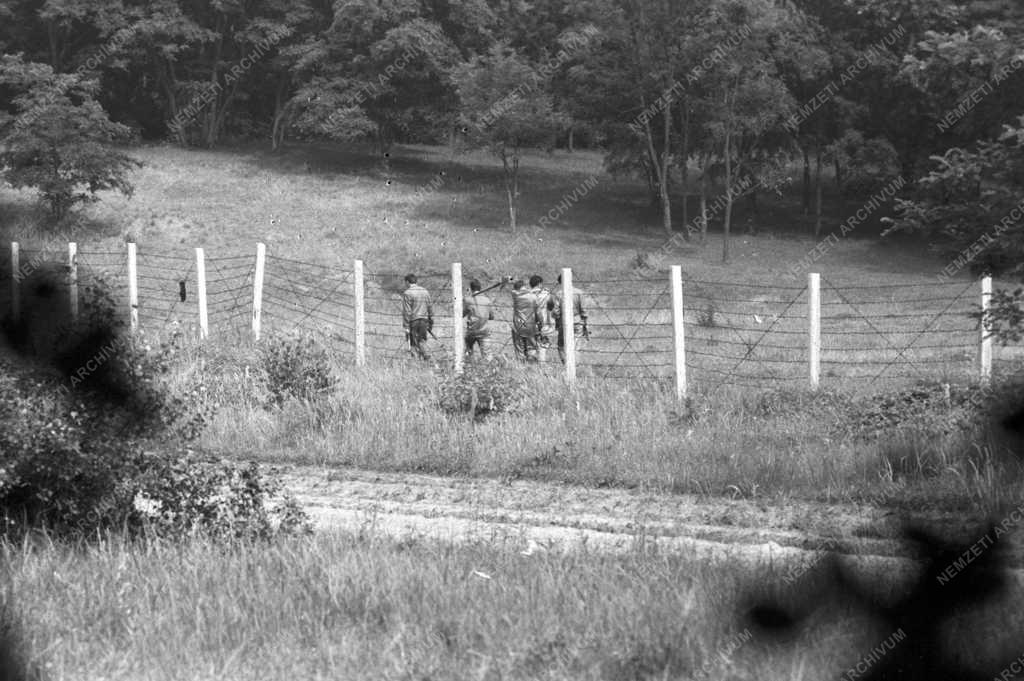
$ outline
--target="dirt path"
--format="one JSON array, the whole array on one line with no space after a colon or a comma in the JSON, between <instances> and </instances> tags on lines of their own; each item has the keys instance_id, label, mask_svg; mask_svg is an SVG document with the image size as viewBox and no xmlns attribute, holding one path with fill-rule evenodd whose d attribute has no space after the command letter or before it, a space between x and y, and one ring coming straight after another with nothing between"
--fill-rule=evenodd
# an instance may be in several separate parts
<instances>
[{"instance_id":1,"label":"dirt path","mask_svg":"<svg viewBox=\"0 0 1024 681\"><path fill-rule=\"evenodd\" d=\"M771 504L748 500L699 499L689 495L666 495L635 490L586 488L526 481L503 482L497 480L438 477L412 474L375 473L360 470L296 467L277 470L286 487L308 511L319 530L361 530L393 536L416 536L462 541L508 541L528 552L546 549L569 550L582 547L621 552L652 541L662 548L686 551L698 557L791 563L812 560L817 550L832 549L873 562L905 562L906 547L899 539L903 519L895 512L860 506L793 502ZM933 514L926 519L952 532L965 529L965 517Z\"/></svg>"}]
</instances>

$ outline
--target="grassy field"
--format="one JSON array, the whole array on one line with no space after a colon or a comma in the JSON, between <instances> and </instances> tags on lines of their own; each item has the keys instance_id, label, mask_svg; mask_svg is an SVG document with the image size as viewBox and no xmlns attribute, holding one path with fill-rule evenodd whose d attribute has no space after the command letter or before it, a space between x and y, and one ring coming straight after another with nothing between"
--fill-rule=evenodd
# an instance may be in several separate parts
<instances>
[{"instance_id":1,"label":"grassy field","mask_svg":"<svg viewBox=\"0 0 1024 681\"><path fill-rule=\"evenodd\" d=\"M635 549L626 555L540 553L524 557L515 546L496 544L444 545L380 538L340 535L262 545L211 545L200 540L183 545L126 545L114 540L79 548L40 544L0 548L7 574L4 590L33 661L58 680L215 679L609 679L834 679L891 633L854 606L831 594L813 570L792 587L782 586L783 566L712 565L662 553L639 537ZM971 659L1013 659L1024 623L1012 596L984 609L970 608L945 628L951 644L942 652ZM823 607L794 638L774 644L740 615L746 606L767 595L795 606L807 599ZM873 584L884 599L901 587L904 577L891 573Z\"/></svg>"},{"instance_id":2,"label":"grassy field","mask_svg":"<svg viewBox=\"0 0 1024 681\"><path fill-rule=\"evenodd\" d=\"M359 151L294 145L277 155L256 149L212 152L148 146L134 152L146 165L135 175L135 198L109 197L87 211L78 232L65 236L79 240L83 270L106 270L113 285L123 287L125 237L139 241L142 328L155 344L175 319L194 329L194 304L178 302L178 278L194 293L194 246L205 247L210 275L211 342L183 353L174 381L184 392L203 385L207 400L219 409L201 444L219 453L245 458L469 475L533 477L595 485L639 485L674 491L751 496L877 499L879 484L920 491L954 506L1002 496L991 481L1005 472L985 435L932 437L917 430L898 445L853 437L837 426L856 418L859 410L843 397L813 399L806 386L806 293L788 271L812 246L793 186L783 197L762 198L756 215L744 200L737 206L737 232L755 220L791 237L736 235L732 264L720 263L720 236L659 255L665 241L640 185L603 174L596 152L532 154L523 162L523 229L514 238L505 227L500 164L483 153L452 155L444 148L398 147L385 162ZM438 390L445 376L442 347L437 368L417 366L405 358L396 298L404 271L420 271L443 302L446 272L451 261L462 261L467 277L542 272L551 280L558 266L572 266L586 289L594 338L581 356L582 386L569 395L558 378L558 358L523 382L524 403L517 413L476 422L448 416L438 408ZM897 390L921 379L970 383L977 336L968 315L976 288L966 276L941 285L929 280L943 264L917 250L860 238L878 229L870 220L830 249L819 262L823 278L823 383L830 393L867 394ZM338 386L318 410L296 402L267 410L258 354L246 337L253 250L258 240L269 246L264 333L317 332L328 347ZM671 392L671 329L665 267L673 261L684 265L691 405L676 405ZM340 321L352 315L348 271L357 256L367 263L368 370L353 368L350 336ZM43 244L30 194L1 190L0 209L5 235L23 240L26 259ZM598 186L544 231L536 228L537 219L589 177L597 177ZM826 233L859 205L830 197ZM506 305L500 304L494 338L507 354ZM439 304L437 334L450 338L450 318Z\"/></svg>"},{"instance_id":3,"label":"grassy field","mask_svg":"<svg viewBox=\"0 0 1024 681\"><path fill-rule=\"evenodd\" d=\"M904 388L922 372L934 380L968 381L974 332L965 317L970 279L920 287L944 265L916 249L886 247L856 234L833 247L819 263L825 281L824 390L814 394L803 386L803 290L787 272L814 245L794 194L763 201L757 216L738 205L737 226L787 227L788 237L737 235L730 265L720 263L720 236L657 256L665 239L639 185L603 175L596 153L531 155L524 164L522 233L508 234L498 164L480 153L450 157L445 149L405 146L385 162L358 151L291 146L277 156L255 149L214 152L142 147L134 199L108 197L85 213L82 225L53 241L58 252L69 237L80 242L82 270L107 270L114 285L123 285L123 243L128 236L139 242L145 339L156 344L180 318L187 332L195 311L176 302L179 278L193 286L192 247L203 246L210 259L212 338L180 348L169 379L174 390L216 410L199 444L211 453L237 458L508 479L524 478L783 502L796 497L916 509L940 507L993 513L1022 501L1022 472L994 428L964 428L957 405L894 406L904 422L893 431L877 420L886 406L854 397ZM19 623L31 658L55 679L570 679L820 679L839 675L890 633L837 600L787 645L769 645L736 615L743 596L769 591L785 600L780 565L711 564L659 551L640 535L628 555L546 552L528 557L501 541L454 545L378 537L369 521L364 534L298 538L270 545L130 544L107 538L85 547L40 542L1 546L4 603ZM583 356L580 383L568 391L555 363L529 371L514 366L500 376L514 410L477 419L441 409L454 379L442 360L426 365L403 359L393 308L402 272L413 270L432 277L443 300L443 278L453 260L487 281L507 272L552 274L569 265L588 289L596 338ZM268 245L267 339L296 330L320 331L336 386L312 402L292 399L271 407L259 348L245 339L247 283L257 240ZM1013 659L1024 623L1010 598L986 612L968 611L945 632L966 658ZM690 400L677 403L665 370L665 266L684 265L692 367ZM367 263L371 363L358 369L336 321L348 314L345 284L354 257ZM32 251L45 245L31 195L0 189L0 230ZM924 328L943 333L876 381L863 360L917 342ZM589 177L598 177L598 187L544 231L536 221ZM650 363L607 377L598 358L628 346ZM831 197L826 233L859 206ZM871 578L886 591L896 575ZM314 314L304 302L323 289ZM732 372L729 385L715 371Z\"/></svg>"}]
</instances>

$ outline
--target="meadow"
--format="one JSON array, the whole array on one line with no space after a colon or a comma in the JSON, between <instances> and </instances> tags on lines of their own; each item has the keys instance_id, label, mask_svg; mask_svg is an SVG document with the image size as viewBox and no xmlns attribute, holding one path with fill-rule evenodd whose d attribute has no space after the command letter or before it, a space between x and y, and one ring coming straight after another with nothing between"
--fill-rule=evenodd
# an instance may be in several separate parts
<instances>
[{"instance_id":1,"label":"meadow","mask_svg":"<svg viewBox=\"0 0 1024 681\"><path fill-rule=\"evenodd\" d=\"M956 404L922 422L912 406L899 416L902 432L874 438L879 402L924 380L933 394L943 380L966 392L974 382L977 332L970 317L977 286L966 273L944 284L932 280L943 263L916 246L869 239L884 209L821 257L823 326L822 393L816 397L806 386L806 292L789 271L814 245L794 184L760 200L755 214L746 198L737 203L732 263L722 265L714 223L707 244L681 243L665 254L655 212L637 181L605 175L596 152L533 153L523 162L523 223L517 236L507 231L499 162L481 152L454 154L442 147L398 147L384 160L360 150L295 144L276 155L255 148L207 152L152 146L134 152L146 164L136 173L134 198L107 197L86 212L77 233L81 266L107 271L126 317L123 251L126 237L139 241L142 331L153 346L167 336L171 320L194 332L195 312L178 301L178 279L194 276L193 246L203 246L210 261L211 338L201 346L192 339L180 350L176 385L217 409L201 444L219 455L260 460L496 477L520 476L593 485L643 485L674 492L835 499L877 498L879 485L926 489L925 495L953 505L1002 497L989 483L1005 471L983 432L928 434L935 421L956 418ZM552 275L568 265L587 294L593 339L580 357L580 389L566 393L555 352L539 372L515 371L516 412L475 419L454 418L438 408L451 318L442 301L450 261L487 283L504 273ZM256 241L268 244L264 331L268 343L302 330L324 343L337 384L315 410L296 400L268 410L259 349L248 338L248 284ZM403 349L396 297L406 270L421 273L438 298L437 361L430 367L410 362ZM690 401L677 405L671 389L671 338L666 266L677 261L684 266ZM355 257L367 263L368 367L355 368L345 319L351 316L351 289L343 284ZM41 243L31 195L6 191L0 203L7 235L21 239L27 254ZM536 221L587 178L597 178L596 188L542 230ZM855 200L828 195L825 234L859 206ZM505 300L499 290L494 338L501 352L509 354ZM997 376L1014 372L1013 349L997 350ZM892 435L906 441L905 451L892 451Z\"/></svg>"},{"instance_id":2,"label":"meadow","mask_svg":"<svg viewBox=\"0 0 1024 681\"><path fill-rule=\"evenodd\" d=\"M789 271L815 245L795 191L738 205L732 262L723 265L714 225L707 244L683 243L665 256L657 217L637 182L605 176L595 152L532 154L524 163L521 234L508 234L498 164L488 156L428 147L401 147L384 161L359 150L293 145L276 155L255 148L210 152L151 146L133 151L143 161L132 200L106 196L56 241L55 260L69 238L80 242L82 264L104 269L104 254L123 252L125 239L138 240L141 262L169 258L171 272L143 297L173 297L198 245L211 257L248 258L258 240L267 244L270 263L294 275L268 306L264 341L248 340L246 311L214 316L208 341L190 339L189 313L170 304L142 317L143 339L155 346L169 338L169 322L181 317L185 337L173 351L172 388L212 413L198 447L214 456L274 463L608 486L783 504L794 498L915 510L940 509L992 514L1023 501L1020 463L1009 454L1015 444L984 418L1008 396L980 392L971 379L976 334L967 316L976 285L965 272L942 289L927 283L945 264L914 245L882 244L869 237L876 224L834 246L819 262L834 323L826 329L822 390L805 387L801 342L769 341L757 350L757 379L726 374L765 337L754 315L796 339L803 331L802 294ZM790 647L769 648L761 640L718 654L743 628L733 614L751 584L775 584L783 566L715 566L639 545L628 555L553 552L534 560L501 543L451 545L376 536L367 533L287 540L273 545L130 544L113 537L85 547L43 541L4 548L6 593L34 658L56 678L552 678L820 678L840 672L884 635L846 609L851 621L821 620ZM471 364L463 378L453 376L440 350L434 364L402 357L400 333L386 327L401 273L413 270L441 282L454 261L487 283L506 273L554 272L570 265L595 302L595 335L575 389L566 388L557 360L538 368L499 364L489 373ZM685 267L693 363L689 399L677 402L664 363L666 317L643 315L664 292L669 263ZM328 322L344 316L345 294L329 297L357 257L367 262L371 313L381 315L366 367L353 366L350 342L295 301L317 299ZM331 375L326 391L274 401L266 349L285 346L296 329L312 334L326 354L298 355L293 366L300 376ZM3 236L39 250L46 241L31 195L0 189ZM606 338L644 322L635 346L652 364L609 374L593 357L623 346ZM909 313L953 323L908 358L897 352L919 338L924 324L905 322ZM543 230L536 221L591 176L597 188ZM459 400L478 379L508 408L475 413ZM889 350L899 371L857 378L857 362ZM830 196L826 232L860 204ZM1020 616L1000 610L984 621L1004 632L1020 629ZM1003 351L1000 376L1015 372L1011 351ZM243 283L249 267L221 261L212 268L237 269ZM772 359L797 368L762 375ZM711 362L699 355L734 347ZM711 303L716 323L699 323Z\"/></svg>"},{"instance_id":3,"label":"meadow","mask_svg":"<svg viewBox=\"0 0 1024 681\"><path fill-rule=\"evenodd\" d=\"M79 548L38 542L0 548L5 567L5 600L23 624L22 639L43 671L56 679L414 679L793 679L837 678L893 632L830 588L828 580L811 570L793 585L784 585L785 567L768 563L752 566L712 564L665 552L639 538L634 550L618 555L584 552L521 555L517 547L497 542L454 544L377 537L369 526L365 535L326 535L265 545L215 545L200 539L180 546L158 542L127 544L114 539ZM968 608L944 627L948 653L965 660L1013 660L1024 622L1013 602L1021 583L1011 579L1009 599ZM765 598L824 606L798 632L782 641L767 637L744 616L751 604ZM891 570L872 584L881 598L890 598L906 586L907 574Z\"/></svg>"}]
</instances>

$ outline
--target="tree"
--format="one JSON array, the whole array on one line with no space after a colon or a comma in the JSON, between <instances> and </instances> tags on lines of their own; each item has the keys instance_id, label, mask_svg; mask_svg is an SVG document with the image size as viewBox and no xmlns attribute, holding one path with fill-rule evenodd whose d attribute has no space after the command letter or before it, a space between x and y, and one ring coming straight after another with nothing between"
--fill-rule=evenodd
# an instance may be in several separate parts
<instances>
[{"instance_id":1,"label":"tree","mask_svg":"<svg viewBox=\"0 0 1024 681\"><path fill-rule=\"evenodd\" d=\"M472 146L489 149L502 161L511 230L514 234L517 229L519 190L518 174L522 152L525 148L551 145L555 134L566 122L565 116L556 111L548 87L548 78L513 50L505 45L495 45L487 56L478 56L452 70L452 78L457 90L460 104L460 118L468 141Z\"/></svg>"},{"instance_id":2,"label":"tree","mask_svg":"<svg viewBox=\"0 0 1024 681\"><path fill-rule=\"evenodd\" d=\"M944 270L947 277L968 266L977 272L1024 275L1024 114L1012 125L1007 125L997 140L979 143L977 150L954 148L942 155L933 157L936 167L918 182L913 196L896 200L896 218L886 220L890 225L884 234L900 232L915 234L926 239L941 253L951 259Z\"/></svg>"},{"instance_id":3,"label":"tree","mask_svg":"<svg viewBox=\"0 0 1024 681\"><path fill-rule=\"evenodd\" d=\"M450 68L459 61L459 52L440 25L424 14L418 3L360 1L337 4L331 26L296 50L301 54L293 71L301 84L292 100L296 112L295 127L309 136L339 140L372 138L382 156L398 135L418 122L447 118L453 124L455 104L454 91L447 75Z\"/></svg>"},{"instance_id":4,"label":"tree","mask_svg":"<svg viewBox=\"0 0 1024 681\"><path fill-rule=\"evenodd\" d=\"M705 131L717 142L723 165L726 199L723 215L723 262L728 262L732 211L735 200L734 188L741 177L756 177L755 166L764 162L782 143L783 121L794 108L793 98L780 76L777 51L784 51L800 44L791 34L793 26L786 8L761 0L724 0L716 8L723 20L717 23L718 29L708 36L713 44L731 44L732 48L718 53L718 57L701 79L710 111ZM742 27L745 37L740 41L730 40L730 36Z\"/></svg>"},{"instance_id":5,"label":"tree","mask_svg":"<svg viewBox=\"0 0 1024 681\"><path fill-rule=\"evenodd\" d=\"M60 220L77 204L98 201L97 191L113 190L131 196L133 188L126 178L130 170L142 164L112 146L114 142L130 139L128 127L112 122L95 98L99 83L76 74L57 74L47 65L23 61L21 56L3 55L0 59L0 87L10 92L11 109L0 112L0 167L4 167L4 177L13 187L36 187L55 219Z\"/></svg>"}]
</instances>

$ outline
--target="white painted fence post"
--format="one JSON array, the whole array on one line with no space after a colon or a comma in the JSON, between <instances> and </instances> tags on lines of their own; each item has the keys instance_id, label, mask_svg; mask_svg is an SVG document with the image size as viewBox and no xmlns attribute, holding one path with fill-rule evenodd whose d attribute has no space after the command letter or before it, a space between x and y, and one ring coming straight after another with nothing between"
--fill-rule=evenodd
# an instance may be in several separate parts
<instances>
[{"instance_id":1,"label":"white painted fence post","mask_svg":"<svg viewBox=\"0 0 1024 681\"><path fill-rule=\"evenodd\" d=\"M819 385L820 375L821 334L820 303L820 273L808 273L808 312L809 344L809 374L811 387L817 389Z\"/></svg>"},{"instance_id":2,"label":"white painted fence post","mask_svg":"<svg viewBox=\"0 0 1024 681\"><path fill-rule=\"evenodd\" d=\"M562 286L561 297L561 317L565 371L566 379L570 387L574 386L576 381L576 356L574 318L575 307L573 294L572 271L570 267L561 269Z\"/></svg>"},{"instance_id":3,"label":"white painted fence post","mask_svg":"<svg viewBox=\"0 0 1024 681\"><path fill-rule=\"evenodd\" d=\"M199 312L200 339L206 339L209 334L208 315L206 289L206 280L204 248L195 248L196 256L197 288L197 296Z\"/></svg>"},{"instance_id":4,"label":"white painted fence post","mask_svg":"<svg viewBox=\"0 0 1024 681\"><path fill-rule=\"evenodd\" d=\"M137 332L139 323L138 310L139 305L138 292L137 257L137 243L128 241L127 246L128 287L129 291L129 309L130 329L132 333Z\"/></svg>"},{"instance_id":5,"label":"white painted fence post","mask_svg":"<svg viewBox=\"0 0 1024 681\"><path fill-rule=\"evenodd\" d=\"M353 265L354 324L354 337L356 366L364 366L366 362L365 315L364 262L357 259Z\"/></svg>"},{"instance_id":6,"label":"white painted fence post","mask_svg":"<svg viewBox=\"0 0 1024 681\"><path fill-rule=\"evenodd\" d=\"M252 321L252 331L254 340L258 341L261 335L262 301L265 271L266 251L266 247L264 243L258 241L257 245L256 262L254 275L253 296Z\"/></svg>"},{"instance_id":7,"label":"white painted fence post","mask_svg":"<svg viewBox=\"0 0 1024 681\"><path fill-rule=\"evenodd\" d=\"M78 285L77 258L77 244L74 242L68 242L68 287L69 307L70 317L72 322L77 321L79 314Z\"/></svg>"},{"instance_id":8,"label":"white painted fence post","mask_svg":"<svg viewBox=\"0 0 1024 681\"><path fill-rule=\"evenodd\" d=\"M463 296L461 263L453 263L451 270L452 302L452 324L454 368L455 373L461 373L463 369L465 345L463 326Z\"/></svg>"},{"instance_id":9,"label":"white painted fence post","mask_svg":"<svg viewBox=\"0 0 1024 681\"><path fill-rule=\"evenodd\" d=\"M11 311L12 321L16 323L20 322L21 310L20 282L21 278L20 267L20 247L18 242L11 242Z\"/></svg>"},{"instance_id":10,"label":"white painted fence post","mask_svg":"<svg viewBox=\"0 0 1024 681\"><path fill-rule=\"evenodd\" d=\"M673 265L670 271L670 281L671 289L674 350L675 384L676 397L679 401L685 398L687 390L687 383L685 357L685 336L683 310L682 279L681 266Z\"/></svg>"},{"instance_id":11,"label":"white painted fence post","mask_svg":"<svg viewBox=\"0 0 1024 681\"><path fill-rule=\"evenodd\" d=\"M979 378L984 383L988 383L991 377L992 365L992 338L986 323L990 308L992 292L992 280L990 276L986 276L981 279L981 301L982 321L980 333L979 360Z\"/></svg>"}]
</instances>

